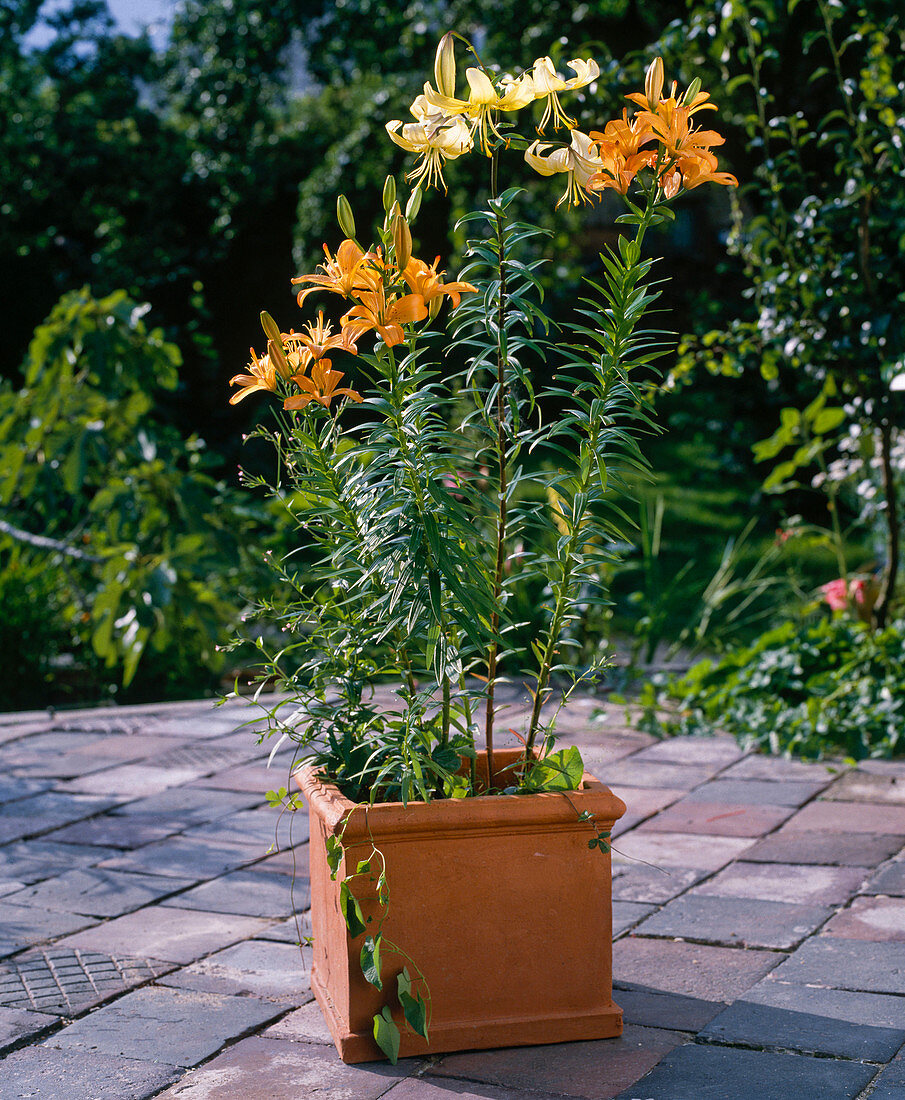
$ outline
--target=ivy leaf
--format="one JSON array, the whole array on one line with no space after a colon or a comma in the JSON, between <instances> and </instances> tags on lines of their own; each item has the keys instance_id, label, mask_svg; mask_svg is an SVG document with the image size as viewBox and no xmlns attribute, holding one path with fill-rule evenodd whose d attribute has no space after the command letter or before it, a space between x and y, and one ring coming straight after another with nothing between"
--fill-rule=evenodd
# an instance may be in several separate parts
<instances>
[{"instance_id":1,"label":"ivy leaf","mask_svg":"<svg viewBox=\"0 0 905 1100\"><path fill-rule=\"evenodd\" d=\"M584 770L582 759L577 747L573 746L545 756L532 767L527 778L530 789L534 791L554 791L577 790L580 786Z\"/></svg>"},{"instance_id":2,"label":"ivy leaf","mask_svg":"<svg viewBox=\"0 0 905 1100\"><path fill-rule=\"evenodd\" d=\"M380 972L381 968L380 955L380 940L368 935L365 940L361 949L360 962L363 975L367 981L380 991L383 987Z\"/></svg>"},{"instance_id":3,"label":"ivy leaf","mask_svg":"<svg viewBox=\"0 0 905 1100\"><path fill-rule=\"evenodd\" d=\"M380 1013L374 1016L373 1034L377 1044L392 1064L397 1064L400 1044L400 1032L392 1017L389 1007L385 1006Z\"/></svg>"},{"instance_id":4,"label":"ivy leaf","mask_svg":"<svg viewBox=\"0 0 905 1100\"><path fill-rule=\"evenodd\" d=\"M423 997L419 994L412 995L411 979L406 968L397 977L398 995L406 1021L415 1033L419 1034L427 1041L428 1037L427 1024L427 1008Z\"/></svg>"},{"instance_id":5,"label":"ivy leaf","mask_svg":"<svg viewBox=\"0 0 905 1100\"><path fill-rule=\"evenodd\" d=\"M340 892L340 905L349 934L354 939L366 930L363 915L358 901L351 893L348 882L344 881L341 885Z\"/></svg>"},{"instance_id":6,"label":"ivy leaf","mask_svg":"<svg viewBox=\"0 0 905 1100\"><path fill-rule=\"evenodd\" d=\"M341 843L337 837L331 835L327 837L325 844L327 862L331 872L331 880L335 881L336 876L343 852Z\"/></svg>"}]
</instances>

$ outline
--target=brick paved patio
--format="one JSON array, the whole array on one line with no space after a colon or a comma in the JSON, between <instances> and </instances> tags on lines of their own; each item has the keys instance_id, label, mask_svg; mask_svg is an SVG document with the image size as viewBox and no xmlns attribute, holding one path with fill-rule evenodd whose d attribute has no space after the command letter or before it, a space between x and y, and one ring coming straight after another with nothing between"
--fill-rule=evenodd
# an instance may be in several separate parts
<instances>
[{"instance_id":1,"label":"brick paved patio","mask_svg":"<svg viewBox=\"0 0 905 1100\"><path fill-rule=\"evenodd\" d=\"M263 792L285 782L286 753L279 753L271 770L246 721L254 714L245 705L197 703L0 717L0 1100L135 1100L155 1096L200 1100L299 1100L313 1094L324 1100L610 1100L905 1099L905 763L810 764L742 754L728 738L656 741L625 726L622 711L577 698L563 715L561 741L579 744L588 766L627 802L614 850L615 982L627 1025L622 1039L447 1055L390 1065L343 1066L310 997L295 911L306 935L306 824L301 814L277 819Z\"/></svg>"}]
</instances>

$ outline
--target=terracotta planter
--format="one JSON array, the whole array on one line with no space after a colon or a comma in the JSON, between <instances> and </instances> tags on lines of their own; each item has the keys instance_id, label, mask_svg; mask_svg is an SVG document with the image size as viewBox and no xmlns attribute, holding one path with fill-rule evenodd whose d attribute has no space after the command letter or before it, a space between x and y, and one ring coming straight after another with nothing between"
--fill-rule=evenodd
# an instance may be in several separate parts
<instances>
[{"instance_id":1,"label":"terracotta planter","mask_svg":"<svg viewBox=\"0 0 905 1100\"><path fill-rule=\"evenodd\" d=\"M502 795L421 803L377 805L355 812L343 836L347 863L353 867L371 851L371 837L385 859L391 907L383 930L385 938L405 950L424 972L433 1002L429 1044L402 1026L401 1057L448 1051L606 1038L622 1034L622 1012L612 1001L612 928L610 856L586 845L595 833L577 814L588 810L606 831L626 810L623 802L587 772L581 789L567 794ZM309 808L311 907L314 948L311 985L344 1063L383 1058L372 1036L372 1017L389 1002L401 1027L395 1003L395 976L404 961L389 954L384 961L384 993L366 983L358 962L363 936L350 940L339 906L339 879L331 881L325 851L325 838L338 833L354 804L306 767L298 779ZM379 917L379 906L355 889L365 917ZM517 750L496 750L495 770L512 763L519 754ZM487 776L483 753L478 765Z\"/></svg>"}]
</instances>

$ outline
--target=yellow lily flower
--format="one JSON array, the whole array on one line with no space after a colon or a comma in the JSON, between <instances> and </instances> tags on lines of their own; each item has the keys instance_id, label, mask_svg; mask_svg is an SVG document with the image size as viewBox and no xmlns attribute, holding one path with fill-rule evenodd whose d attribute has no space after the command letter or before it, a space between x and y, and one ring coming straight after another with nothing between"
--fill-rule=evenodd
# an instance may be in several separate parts
<instances>
[{"instance_id":1,"label":"yellow lily flower","mask_svg":"<svg viewBox=\"0 0 905 1100\"><path fill-rule=\"evenodd\" d=\"M470 90L468 100L462 100L437 92L429 82L424 85L424 98L433 109L449 116L460 116L472 120L472 134L476 131L480 134L480 149L486 155L491 155L491 134L501 140L505 140L495 125L494 116L495 112L514 112L533 102L535 95L533 79L528 72L516 80L503 81L504 91L502 95L498 93L492 81L482 69L471 67L466 70L466 77Z\"/></svg>"},{"instance_id":2,"label":"yellow lily flower","mask_svg":"<svg viewBox=\"0 0 905 1100\"><path fill-rule=\"evenodd\" d=\"M410 109L417 122L404 124L401 120L392 120L386 123L386 130L392 141L407 151L419 153L423 159L405 178L416 181L414 186L441 186L447 191L442 171L444 161L455 159L473 149L473 140L467 125L461 117L448 115L431 107L423 94L415 100Z\"/></svg>"},{"instance_id":3,"label":"yellow lily flower","mask_svg":"<svg viewBox=\"0 0 905 1100\"><path fill-rule=\"evenodd\" d=\"M566 191L557 203L557 207L565 201L577 206L581 201L593 201L587 189L589 181L602 170L603 164L596 151L596 144L585 134L573 128L569 147L534 141L525 153L525 161L539 173L546 176L564 172L569 175Z\"/></svg>"},{"instance_id":4,"label":"yellow lily flower","mask_svg":"<svg viewBox=\"0 0 905 1100\"><path fill-rule=\"evenodd\" d=\"M555 130L563 126L571 129L576 125L575 120L566 115L562 109L558 97L561 92L572 91L588 85L598 78L600 70L596 60L573 59L567 65L576 72L576 76L567 80L558 75L550 58L546 56L535 60L532 73L536 99L546 98L545 110L536 131L542 135L545 127L552 117Z\"/></svg>"}]
</instances>

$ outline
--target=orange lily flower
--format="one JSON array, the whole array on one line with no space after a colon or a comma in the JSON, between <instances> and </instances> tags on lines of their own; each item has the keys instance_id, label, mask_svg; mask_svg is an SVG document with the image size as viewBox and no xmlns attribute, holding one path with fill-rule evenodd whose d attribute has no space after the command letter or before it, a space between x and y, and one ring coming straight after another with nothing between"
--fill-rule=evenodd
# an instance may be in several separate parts
<instances>
[{"instance_id":1,"label":"orange lily flower","mask_svg":"<svg viewBox=\"0 0 905 1100\"><path fill-rule=\"evenodd\" d=\"M717 162L717 157L708 151L700 150L693 156L679 157L675 167L681 175L681 182L688 191L704 183L711 182L728 186L738 186L738 181L736 177L728 172L716 172Z\"/></svg>"},{"instance_id":2,"label":"orange lily flower","mask_svg":"<svg viewBox=\"0 0 905 1100\"><path fill-rule=\"evenodd\" d=\"M325 243L324 250L327 261L318 267L324 274L303 275L292 279L292 284L313 283L317 285L299 292L297 300L301 307L306 296L320 288L349 297L355 290L370 290L376 285L379 279L373 268L380 259L372 253L363 253L359 246L350 239L346 239L341 243L334 259Z\"/></svg>"},{"instance_id":3,"label":"orange lily flower","mask_svg":"<svg viewBox=\"0 0 905 1100\"><path fill-rule=\"evenodd\" d=\"M287 357L292 366L303 372L313 361L321 360L330 350L337 349L356 353L355 345L349 341L346 334L342 332L332 336L330 323L325 324L323 312L319 311L316 322L309 322L306 326L307 332L300 333L292 332L283 335L284 343L290 347Z\"/></svg>"},{"instance_id":4,"label":"orange lily flower","mask_svg":"<svg viewBox=\"0 0 905 1100\"><path fill-rule=\"evenodd\" d=\"M252 347L250 349L251 361L248 367L250 374L239 374L230 379L229 385L237 385L242 387L228 399L230 404L236 404L252 393L259 391L276 392L277 384L277 372L268 353L259 358Z\"/></svg>"},{"instance_id":5,"label":"orange lily flower","mask_svg":"<svg viewBox=\"0 0 905 1100\"><path fill-rule=\"evenodd\" d=\"M477 288L468 282L454 282L444 283L439 280L446 272L437 272L437 266L441 258L437 256L433 264L429 266L422 260L412 257L402 273L404 279L414 294L420 296L426 304L446 293L451 299L455 308L459 306L461 293L476 292Z\"/></svg>"},{"instance_id":6,"label":"orange lily flower","mask_svg":"<svg viewBox=\"0 0 905 1100\"><path fill-rule=\"evenodd\" d=\"M310 377L301 372L292 376L292 380L303 392L286 398L283 406L284 410L299 410L313 401L328 409L334 397L344 395L356 402L362 402L362 397L355 390L337 386L344 376L342 372L333 370L330 359L321 358L313 362Z\"/></svg>"},{"instance_id":7,"label":"orange lily flower","mask_svg":"<svg viewBox=\"0 0 905 1100\"><path fill-rule=\"evenodd\" d=\"M355 294L359 304L340 319L347 343L356 344L359 337L365 332L376 330L389 348L404 342L405 335L401 325L422 320L429 314L422 294L409 294L397 299L387 300L385 288L381 284L372 289Z\"/></svg>"},{"instance_id":8,"label":"orange lily flower","mask_svg":"<svg viewBox=\"0 0 905 1100\"><path fill-rule=\"evenodd\" d=\"M591 131L589 137L598 143L602 169L590 177L586 185L589 191L598 192L611 188L624 195L638 171L655 163L657 154L651 149L644 150L640 147L655 138L650 128L637 116L629 123L627 109L623 109L623 118L608 122L603 132Z\"/></svg>"}]
</instances>

